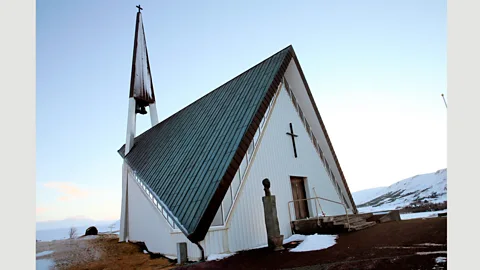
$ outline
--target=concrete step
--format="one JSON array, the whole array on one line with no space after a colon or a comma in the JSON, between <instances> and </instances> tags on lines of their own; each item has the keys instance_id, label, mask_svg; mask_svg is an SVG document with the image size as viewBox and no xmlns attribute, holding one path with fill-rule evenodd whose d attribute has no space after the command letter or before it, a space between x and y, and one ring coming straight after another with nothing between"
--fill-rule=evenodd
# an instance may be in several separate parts
<instances>
[{"instance_id":1,"label":"concrete step","mask_svg":"<svg viewBox=\"0 0 480 270\"><path fill-rule=\"evenodd\" d=\"M360 217L349 217L348 222L350 222L350 224L358 222L366 222L366 220L364 218ZM345 219L335 220L333 222L334 225L340 225L348 223L346 217Z\"/></svg>"},{"instance_id":2,"label":"concrete step","mask_svg":"<svg viewBox=\"0 0 480 270\"><path fill-rule=\"evenodd\" d=\"M351 225L350 228L351 231L357 231L365 229L373 226L376 225L376 222L372 221L373 222L366 222L362 224L356 225L355 226ZM346 228L348 228L348 224L345 224Z\"/></svg>"}]
</instances>

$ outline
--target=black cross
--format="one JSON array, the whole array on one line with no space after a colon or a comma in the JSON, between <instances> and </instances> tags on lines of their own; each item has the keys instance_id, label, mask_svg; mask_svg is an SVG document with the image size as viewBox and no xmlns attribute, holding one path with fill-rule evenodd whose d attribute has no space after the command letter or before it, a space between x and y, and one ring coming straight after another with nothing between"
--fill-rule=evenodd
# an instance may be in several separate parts
<instances>
[{"instance_id":1,"label":"black cross","mask_svg":"<svg viewBox=\"0 0 480 270\"><path fill-rule=\"evenodd\" d=\"M140 6L140 5L135 6L138 8L138 12L141 12L139 11L144 9Z\"/></svg>"},{"instance_id":2,"label":"black cross","mask_svg":"<svg viewBox=\"0 0 480 270\"><path fill-rule=\"evenodd\" d=\"M290 125L290 132L287 132L286 134L292 137L292 141L294 152L295 158L297 158L297 154L295 141L295 137L298 137L298 135L294 134L293 129L292 123L288 124Z\"/></svg>"}]
</instances>

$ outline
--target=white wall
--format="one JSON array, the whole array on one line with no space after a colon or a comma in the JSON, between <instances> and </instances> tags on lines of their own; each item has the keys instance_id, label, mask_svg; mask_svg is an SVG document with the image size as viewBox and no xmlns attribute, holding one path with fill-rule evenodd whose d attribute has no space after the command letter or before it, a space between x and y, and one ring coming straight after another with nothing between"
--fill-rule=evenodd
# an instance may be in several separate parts
<instances>
[{"instance_id":1,"label":"white wall","mask_svg":"<svg viewBox=\"0 0 480 270\"><path fill-rule=\"evenodd\" d=\"M262 183L263 178L269 178L271 182L271 193L276 196L277 208L281 234L286 238L291 235L288 210L288 201L293 200L290 180L290 176L306 177L307 197L315 197L311 188L315 187L318 196L333 200L338 202L342 202L322 164L320 159L298 115L288 94L283 87L276 100L272 113L263 134L252 164L235 203L233 211L227 224L228 228L229 251L235 251L260 246L267 243L262 198L264 194ZM345 214L343 206L321 200L321 205L326 215L340 215ZM296 139L297 159L294 155L291 137L286 134L289 130L289 123L293 124L294 133L299 135ZM315 215L313 201L310 207L311 215ZM294 211L292 206L292 215Z\"/></svg>"},{"instance_id":2,"label":"white wall","mask_svg":"<svg viewBox=\"0 0 480 270\"><path fill-rule=\"evenodd\" d=\"M128 181L128 229L129 241L140 241L145 243L149 251L171 256L176 256L176 242L187 242L188 257L200 257L200 253L197 246L193 244L181 233L173 233L173 230L158 210L146 195L143 190L138 184L132 174L129 174Z\"/></svg>"},{"instance_id":3,"label":"white wall","mask_svg":"<svg viewBox=\"0 0 480 270\"><path fill-rule=\"evenodd\" d=\"M285 73L285 77L293 91L297 100L301 107L303 112L319 143L326 159L343 193L351 209L351 205L353 202L348 197L346 188L343 182L338 168L334 159L333 154L330 150L325 136L322 130L312 104L308 96L306 89L295 62L292 59ZM330 138L332 141L333 146L334 144L334 139ZM328 126L326 126L327 131L328 133ZM321 108L317 109L321 112Z\"/></svg>"}]
</instances>

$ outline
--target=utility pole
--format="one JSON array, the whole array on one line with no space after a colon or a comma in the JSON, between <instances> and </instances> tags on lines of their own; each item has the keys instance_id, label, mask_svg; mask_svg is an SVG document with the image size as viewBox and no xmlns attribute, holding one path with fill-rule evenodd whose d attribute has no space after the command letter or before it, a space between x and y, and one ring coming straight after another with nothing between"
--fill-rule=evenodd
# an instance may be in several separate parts
<instances>
[{"instance_id":1,"label":"utility pole","mask_svg":"<svg viewBox=\"0 0 480 270\"><path fill-rule=\"evenodd\" d=\"M444 97L444 96L443 92L441 95L442 97L446 108L448 109L447 106L447 104Z\"/></svg>"}]
</instances>

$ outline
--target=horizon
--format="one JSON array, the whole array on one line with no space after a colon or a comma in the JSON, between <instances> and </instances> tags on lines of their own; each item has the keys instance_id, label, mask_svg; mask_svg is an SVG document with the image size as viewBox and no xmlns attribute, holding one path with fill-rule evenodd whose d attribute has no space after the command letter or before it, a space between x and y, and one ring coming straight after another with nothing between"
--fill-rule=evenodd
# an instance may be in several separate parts
<instances>
[{"instance_id":1,"label":"horizon","mask_svg":"<svg viewBox=\"0 0 480 270\"><path fill-rule=\"evenodd\" d=\"M418 175L430 173L446 168L446 110L441 95L448 101L446 85L446 1L412 1L392 2L386 5L378 1L348 4L311 1L291 6L282 1L255 3L255 9L251 9L248 1L240 3L195 3L190 5L143 1L143 20L157 104L158 118L162 121L211 91L290 44L295 50L333 145L351 192L384 186ZM37 0L37 64L37 137L36 222L62 221L72 216L83 216L96 220L118 220L120 216L122 159L116 151L125 143L128 97L136 10L134 2L57 2ZM137 136L150 128L149 115L137 117Z\"/></svg>"}]
</instances>

